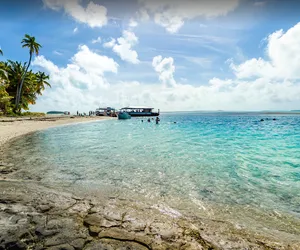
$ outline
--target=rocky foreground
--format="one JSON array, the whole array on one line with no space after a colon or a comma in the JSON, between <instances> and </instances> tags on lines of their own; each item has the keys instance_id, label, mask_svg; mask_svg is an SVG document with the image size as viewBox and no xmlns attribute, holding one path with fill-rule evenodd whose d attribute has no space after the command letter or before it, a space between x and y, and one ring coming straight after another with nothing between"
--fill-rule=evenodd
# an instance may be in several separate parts
<instances>
[{"instance_id":1,"label":"rocky foreground","mask_svg":"<svg viewBox=\"0 0 300 250\"><path fill-rule=\"evenodd\" d=\"M36 182L2 179L0 183L0 249L36 249L67 250L82 249L89 250L134 249L138 250L155 249L300 249L300 242L283 243L278 239L272 239L249 233L243 229L223 221L214 221L201 218L186 218L164 208L148 206L135 200L125 200L114 197L103 199L96 197L91 198L74 196L72 193L66 192L60 188L52 188L46 187Z\"/></svg>"}]
</instances>

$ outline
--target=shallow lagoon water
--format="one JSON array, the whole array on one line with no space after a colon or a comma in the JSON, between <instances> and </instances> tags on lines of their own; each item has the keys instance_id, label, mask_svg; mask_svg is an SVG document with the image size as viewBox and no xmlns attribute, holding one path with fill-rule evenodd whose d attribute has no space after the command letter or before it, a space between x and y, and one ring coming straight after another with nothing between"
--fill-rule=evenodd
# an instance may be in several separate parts
<instances>
[{"instance_id":1,"label":"shallow lagoon water","mask_svg":"<svg viewBox=\"0 0 300 250\"><path fill-rule=\"evenodd\" d=\"M242 208L243 212L233 215L242 218L244 211L249 211L247 217L256 216L255 221L261 215L253 215L258 211L273 212L299 217L300 211L300 116L286 115L271 115L219 113L168 113L161 115L161 123L157 126L154 121L148 123L145 118L137 118L129 120L112 120L58 127L38 132L14 141L10 144L6 156L22 169L16 176L36 179L46 184L64 185L92 192L99 191L163 202L180 211L199 212L216 215L212 207L218 207L224 211L235 207Z\"/></svg>"}]
</instances>

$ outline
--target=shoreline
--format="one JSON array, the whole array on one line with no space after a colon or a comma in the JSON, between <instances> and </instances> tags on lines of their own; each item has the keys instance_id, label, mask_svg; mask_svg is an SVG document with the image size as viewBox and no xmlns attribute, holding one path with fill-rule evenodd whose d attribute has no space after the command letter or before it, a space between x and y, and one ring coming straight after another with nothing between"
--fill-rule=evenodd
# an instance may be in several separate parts
<instances>
[{"instance_id":1,"label":"shoreline","mask_svg":"<svg viewBox=\"0 0 300 250\"><path fill-rule=\"evenodd\" d=\"M93 117L88 117L66 116L45 116L47 117L35 118L12 118L6 117L0 118L0 147L11 140L24 135L38 131L50 128L64 125L68 125L80 123L93 122L113 119L115 118L101 116Z\"/></svg>"},{"instance_id":2,"label":"shoreline","mask_svg":"<svg viewBox=\"0 0 300 250\"><path fill-rule=\"evenodd\" d=\"M185 250L208 249L300 249L300 241L288 242L284 239L279 239L272 235L267 236L262 233L253 232L248 228L215 218L201 217L195 214L190 216L183 216L164 203L153 204L150 200L143 201L139 199L113 196L85 194L54 183L42 183L33 178L27 179L22 176L16 179L10 178L12 174L22 168L14 162L5 163L0 161L0 170L7 168L7 173L0 172L0 249L49 249L53 250L66 249L74 250L79 249L91 250L96 249L135 249L139 250L154 249L160 250L165 249L181 249ZM51 117L50 120L31 119L14 120L14 122L0 122L0 146L18 137L37 131L58 126L112 119L107 117ZM0 148L0 155L4 152Z\"/></svg>"}]
</instances>

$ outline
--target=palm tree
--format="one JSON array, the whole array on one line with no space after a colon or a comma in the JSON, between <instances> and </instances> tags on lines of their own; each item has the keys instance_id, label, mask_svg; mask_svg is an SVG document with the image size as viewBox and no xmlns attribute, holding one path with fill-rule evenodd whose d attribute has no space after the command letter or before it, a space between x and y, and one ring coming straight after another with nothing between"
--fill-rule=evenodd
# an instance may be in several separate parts
<instances>
[{"instance_id":1,"label":"palm tree","mask_svg":"<svg viewBox=\"0 0 300 250\"><path fill-rule=\"evenodd\" d=\"M16 62L9 60L6 62L7 68L7 72L9 80L10 78L10 83L8 87L8 91L10 95L15 97L14 100L15 98L14 102L16 103L16 99L18 95L19 91L20 83L25 72L26 67L26 63Z\"/></svg>"},{"instance_id":2,"label":"palm tree","mask_svg":"<svg viewBox=\"0 0 300 250\"><path fill-rule=\"evenodd\" d=\"M37 88L37 94L41 95L43 90L45 89L45 85L49 86L50 87L51 87L50 83L46 81L49 80L49 75L47 75L43 72L40 71L36 73L36 76L37 80L36 78Z\"/></svg>"},{"instance_id":3,"label":"palm tree","mask_svg":"<svg viewBox=\"0 0 300 250\"><path fill-rule=\"evenodd\" d=\"M3 52L1 48L0 49L0 54L3 55Z\"/></svg>"},{"instance_id":4,"label":"palm tree","mask_svg":"<svg viewBox=\"0 0 300 250\"><path fill-rule=\"evenodd\" d=\"M30 56L29 59L26 69L20 83L20 86L17 92L16 101L16 108L18 111L19 107L20 99L22 91L22 89L27 72L30 66L33 54L39 55L39 50L42 46L38 43L36 42L35 37L30 36L27 34L25 34L25 38L23 39L21 43L23 44L22 47L28 47Z\"/></svg>"},{"instance_id":5,"label":"palm tree","mask_svg":"<svg viewBox=\"0 0 300 250\"><path fill-rule=\"evenodd\" d=\"M7 91L6 91L9 84L9 80L7 71L8 67L8 64L5 62L0 62L0 113L2 113L6 114L10 110L9 105L10 107L10 102L12 98Z\"/></svg>"},{"instance_id":6,"label":"palm tree","mask_svg":"<svg viewBox=\"0 0 300 250\"><path fill-rule=\"evenodd\" d=\"M8 74L6 70L7 68L7 64L2 62L0 62L0 85L3 84L3 86L8 78Z\"/></svg>"}]
</instances>

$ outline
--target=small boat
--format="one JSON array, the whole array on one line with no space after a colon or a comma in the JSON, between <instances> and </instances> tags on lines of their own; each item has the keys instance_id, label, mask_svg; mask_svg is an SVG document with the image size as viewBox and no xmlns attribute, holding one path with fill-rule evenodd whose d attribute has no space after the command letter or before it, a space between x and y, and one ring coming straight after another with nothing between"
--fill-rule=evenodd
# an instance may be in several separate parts
<instances>
[{"instance_id":1,"label":"small boat","mask_svg":"<svg viewBox=\"0 0 300 250\"><path fill-rule=\"evenodd\" d=\"M122 120L125 119L131 119L131 115L129 113L122 111L121 110L118 114L118 119Z\"/></svg>"},{"instance_id":2,"label":"small boat","mask_svg":"<svg viewBox=\"0 0 300 250\"><path fill-rule=\"evenodd\" d=\"M129 106L121 109L121 111L128 113L130 116L135 117L153 116L159 116L160 111L158 109L158 112L153 112L153 110L154 108L138 106Z\"/></svg>"},{"instance_id":3,"label":"small boat","mask_svg":"<svg viewBox=\"0 0 300 250\"><path fill-rule=\"evenodd\" d=\"M108 107L104 108L100 108L96 109L95 115L98 116L116 116L116 114L114 113L116 113L114 108Z\"/></svg>"}]
</instances>

